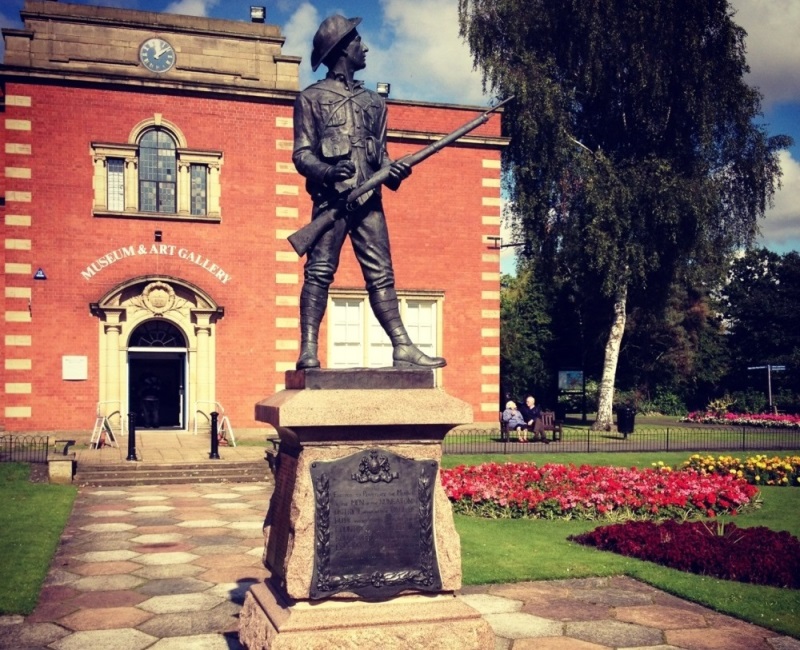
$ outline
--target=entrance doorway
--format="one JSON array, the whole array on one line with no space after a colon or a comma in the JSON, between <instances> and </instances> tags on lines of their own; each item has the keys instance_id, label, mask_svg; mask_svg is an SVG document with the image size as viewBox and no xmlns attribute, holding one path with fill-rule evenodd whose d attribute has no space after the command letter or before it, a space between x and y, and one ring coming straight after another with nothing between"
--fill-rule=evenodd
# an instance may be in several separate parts
<instances>
[{"instance_id":1,"label":"entrance doorway","mask_svg":"<svg viewBox=\"0 0 800 650\"><path fill-rule=\"evenodd\" d=\"M124 414L136 414L138 429L156 427L188 432L194 425L193 405L214 403L216 392L216 324L225 312L208 293L193 284L174 277L148 275L129 279L114 287L90 305L91 312L100 320L98 413L109 418L112 426L118 428L124 427ZM153 386L158 389L158 403L145 391Z\"/></svg>"},{"instance_id":2,"label":"entrance doorway","mask_svg":"<svg viewBox=\"0 0 800 650\"><path fill-rule=\"evenodd\" d=\"M137 429L184 429L187 418L186 394L187 358L184 339L180 330L169 322L158 320L144 322L133 332L128 350L128 403L135 414Z\"/></svg>"}]
</instances>

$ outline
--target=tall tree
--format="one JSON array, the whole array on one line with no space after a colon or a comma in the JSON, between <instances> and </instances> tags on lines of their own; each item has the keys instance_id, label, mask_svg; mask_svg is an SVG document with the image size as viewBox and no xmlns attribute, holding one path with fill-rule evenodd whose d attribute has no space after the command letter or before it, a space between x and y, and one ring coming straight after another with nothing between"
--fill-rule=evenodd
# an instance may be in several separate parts
<instances>
[{"instance_id":1,"label":"tall tree","mask_svg":"<svg viewBox=\"0 0 800 650\"><path fill-rule=\"evenodd\" d=\"M780 174L777 151L791 142L787 137L770 138L755 121L761 112L759 93L746 84L745 32L735 24L728 0L660 0L656 2L631 2L627 0L459 0L460 25L487 88L500 97L517 96L508 107L504 124L512 143L505 151L511 203L517 225L539 255L562 258L579 278L601 278L600 288L613 304L605 350L596 428L610 428L616 369L628 308L640 301L665 300L678 263L718 259L737 247L750 245L757 230L757 221L771 201Z\"/></svg>"},{"instance_id":2,"label":"tall tree","mask_svg":"<svg viewBox=\"0 0 800 650\"><path fill-rule=\"evenodd\" d=\"M743 389L753 380L753 374L747 375L747 366L786 365L787 369L779 381L796 391L800 390L800 369L796 366L800 355L800 335L797 324L800 320L800 254L792 252L781 255L763 248L750 251L732 262L728 279L720 294L720 308L727 324L730 355L733 368L732 386Z\"/></svg>"},{"instance_id":3,"label":"tall tree","mask_svg":"<svg viewBox=\"0 0 800 650\"><path fill-rule=\"evenodd\" d=\"M679 398L681 404L691 409L705 406L710 399L716 396L729 367L722 320L708 294L710 286L718 286L718 282L705 281L692 272L692 277L681 277L672 284L668 300L658 310L639 305L632 311L620 361L619 382L622 387L635 388L638 392L652 400L660 394Z\"/></svg>"}]
</instances>

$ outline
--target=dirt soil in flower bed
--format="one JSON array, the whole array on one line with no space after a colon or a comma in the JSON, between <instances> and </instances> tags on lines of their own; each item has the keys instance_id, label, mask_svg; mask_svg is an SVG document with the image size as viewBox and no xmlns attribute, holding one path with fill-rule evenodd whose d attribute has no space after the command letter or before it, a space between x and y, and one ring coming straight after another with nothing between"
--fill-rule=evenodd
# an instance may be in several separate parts
<instances>
[{"instance_id":1,"label":"dirt soil in flower bed","mask_svg":"<svg viewBox=\"0 0 800 650\"><path fill-rule=\"evenodd\" d=\"M583 534L569 537L571 541L700 575L755 584L794 589L800 588L800 540L785 531L777 532L765 527L741 528L730 522L683 522L667 521L660 524L649 521L631 521L625 523L603 526Z\"/></svg>"}]
</instances>

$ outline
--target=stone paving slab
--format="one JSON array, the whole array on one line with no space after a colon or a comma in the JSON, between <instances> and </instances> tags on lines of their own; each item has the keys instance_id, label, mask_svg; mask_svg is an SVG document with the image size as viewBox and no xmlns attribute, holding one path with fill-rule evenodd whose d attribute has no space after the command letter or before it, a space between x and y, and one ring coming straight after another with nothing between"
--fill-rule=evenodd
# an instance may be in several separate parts
<instances>
[{"instance_id":1,"label":"stone paving slab","mask_svg":"<svg viewBox=\"0 0 800 650\"><path fill-rule=\"evenodd\" d=\"M264 546L261 531L272 487L265 482L245 485L217 484L81 488L34 613L27 617L0 617L0 648L19 650L238 650L238 615L249 587L269 576L261 561ZM495 632L495 650L800 650L799 641L712 611L626 577L613 577L464 587L460 597L484 616Z\"/></svg>"}]
</instances>

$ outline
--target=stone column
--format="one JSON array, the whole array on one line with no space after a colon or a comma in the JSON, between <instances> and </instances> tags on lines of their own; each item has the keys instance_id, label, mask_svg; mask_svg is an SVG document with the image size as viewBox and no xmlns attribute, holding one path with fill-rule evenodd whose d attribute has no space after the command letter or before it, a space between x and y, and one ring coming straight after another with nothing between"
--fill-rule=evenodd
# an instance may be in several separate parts
<instances>
[{"instance_id":1,"label":"stone column","mask_svg":"<svg viewBox=\"0 0 800 650\"><path fill-rule=\"evenodd\" d=\"M139 210L138 166L138 161L136 157L125 157L124 174L124 206L125 212L135 212Z\"/></svg>"},{"instance_id":2,"label":"stone column","mask_svg":"<svg viewBox=\"0 0 800 650\"><path fill-rule=\"evenodd\" d=\"M124 310L104 309L105 321L103 325L105 338L106 374L104 385L105 389L100 401L113 402L104 406L102 414L107 415L119 409L120 419L124 419L121 389L121 352L120 343L122 327L121 322L121 317Z\"/></svg>"},{"instance_id":3,"label":"stone column","mask_svg":"<svg viewBox=\"0 0 800 650\"><path fill-rule=\"evenodd\" d=\"M209 349L210 327L208 324L202 325L199 324L195 326L197 342L197 348L196 357L197 371L196 375L197 379L197 400L203 402L213 401L213 394L210 383L210 368Z\"/></svg>"},{"instance_id":4,"label":"stone column","mask_svg":"<svg viewBox=\"0 0 800 650\"><path fill-rule=\"evenodd\" d=\"M216 312L208 309L192 309L191 313L195 324L196 342L194 358L194 368L190 368L191 377L195 377L195 384L193 388L190 381L190 389L194 388L194 395L190 394L190 399L194 402L202 402L200 408L205 412L209 413L210 402L215 401L215 369L214 348L212 340L212 318ZM191 417L196 417L196 413L192 410ZM194 409L193 402L189 409Z\"/></svg>"},{"instance_id":5,"label":"stone column","mask_svg":"<svg viewBox=\"0 0 800 650\"><path fill-rule=\"evenodd\" d=\"M208 165L207 188L207 212L209 217L219 217L221 213L220 204L220 165L217 163Z\"/></svg>"},{"instance_id":6,"label":"stone column","mask_svg":"<svg viewBox=\"0 0 800 650\"><path fill-rule=\"evenodd\" d=\"M107 208L107 169L105 156L95 156L94 161L94 176L93 180L94 190L94 210L105 211Z\"/></svg>"},{"instance_id":7,"label":"stone column","mask_svg":"<svg viewBox=\"0 0 800 650\"><path fill-rule=\"evenodd\" d=\"M179 160L177 164L178 171L177 186L177 210L178 214L188 215L190 212L190 195L191 191L190 172L190 163Z\"/></svg>"}]
</instances>

